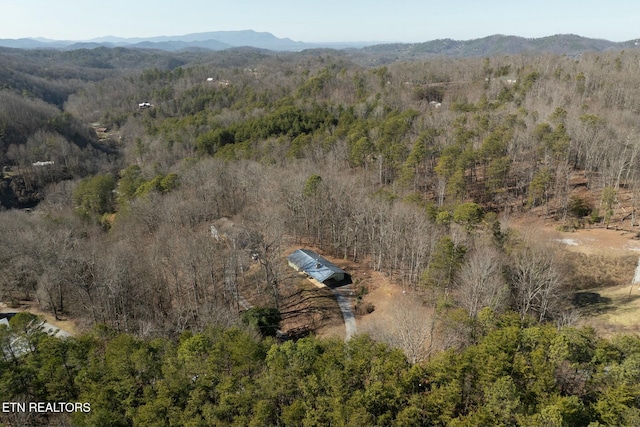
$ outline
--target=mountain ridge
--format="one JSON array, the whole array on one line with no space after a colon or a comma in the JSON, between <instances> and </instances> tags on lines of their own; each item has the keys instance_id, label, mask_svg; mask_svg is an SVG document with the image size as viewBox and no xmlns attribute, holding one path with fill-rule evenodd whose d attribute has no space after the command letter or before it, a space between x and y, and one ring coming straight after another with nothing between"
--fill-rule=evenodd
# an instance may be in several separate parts
<instances>
[{"instance_id":1,"label":"mountain ridge","mask_svg":"<svg viewBox=\"0 0 640 427\"><path fill-rule=\"evenodd\" d=\"M80 41L70 40L55 40L39 38L0 39L0 46L21 49L58 49L63 50L90 49L100 47L120 47L174 51L201 49L216 51L242 47L250 47L275 51L299 51L324 48L337 49L357 49L364 53L393 55L399 58L441 56L462 57L483 56L497 54L517 54L529 52L543 52L574 55L590 51L598 51L633 48L639 46L639 39L620 42L589 38L573 34L559 34L538 38L527 38L518 36L497 34L471 40L457 40L446 38L416 43L370 42L309 42L295 41L289 38L280 38L268 32L257 32L253 30L241 30L237 31L212 31L173 36L138 37L130 38L107 36Z\"/></svg>"},{"instance_id":2,"label":"mountain ridge","mask_svg":"<svg viewBox=\"0 0 640 427\"><path fill-rule=\"evenodd\" d=\"M469 40L438 39L426 42L400 45L404 47L403 56L439 56L462 57L484 56L498 54L517 54L529 52L542 52L573 55L591 51L597 52L614 49L623 49L635 46L636 41L616 42L600 39L593 39L571 34L561 34L537 38L526 38L517 36L496 34L482 38ZM362 48L363 52L378 53L392 53L396 50L398 45L379 45Z\"/></svg>"}]
</instances>

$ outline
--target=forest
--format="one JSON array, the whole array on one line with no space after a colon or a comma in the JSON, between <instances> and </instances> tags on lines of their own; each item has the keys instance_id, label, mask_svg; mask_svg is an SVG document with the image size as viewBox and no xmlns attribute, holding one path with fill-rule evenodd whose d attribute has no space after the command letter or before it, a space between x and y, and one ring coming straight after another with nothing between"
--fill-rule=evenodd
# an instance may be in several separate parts
<instances>
[{"instance_id":1,"label":"forest","mask_svg":"<svg viewBox=\"0 0 640 427\"><path fill-rule=\"evenodd\" d=\"M600 336L594 329L576 326L583 313L575 303L575 293L607 278L577 270L576 261L548 243L508 226L511 218L545 218L566 231L589 227L638 229L635 211L640 181L638 124L640 51L632 49L578 55L531 54L387 61L359 52L320 50L286 53L244 48L218 52L166 52L120 48L65 51L0 49L0 301L10 308L26 306L76 325L78 334L62 340L42 332L28 313L13 317L8 328L0 326L0 393L5 401L90 402L91 412L68 414L0 414L5 425L343 425L549 425L632 425L640 423L638 362L640 348L637 335ZM316 335L333 320L313 304L303 282L285 263L290 249L306 246L381 274L410 296L388 313L394 325L379 325L348 341ZM363 277L353 277L358 299L371 290ZM11 345L17 337L29 351L16 353ZM246 296L254 308L240 308L239 295ZM212 237L213 224L224 232L222 240Z\"/></svg>"}]
</instances>

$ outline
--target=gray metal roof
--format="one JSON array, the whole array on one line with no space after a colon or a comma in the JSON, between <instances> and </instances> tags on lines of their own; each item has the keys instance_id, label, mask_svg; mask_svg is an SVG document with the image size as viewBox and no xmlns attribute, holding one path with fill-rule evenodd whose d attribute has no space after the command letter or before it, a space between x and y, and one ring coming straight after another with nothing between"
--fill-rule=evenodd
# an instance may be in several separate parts
<instances>
[{"instance_id":1,"label":"gray metal roof","mask_svg":"<svg viewBox=\"0 0 640 427\"><path fill-rule=\"evenodd\" d=\"M288 256L288 261L299 269L320 282L323 282L334 277L337 280L343 280L346 272L312 250L304 249L299 249Z\"/></svg>"}]
</instances>

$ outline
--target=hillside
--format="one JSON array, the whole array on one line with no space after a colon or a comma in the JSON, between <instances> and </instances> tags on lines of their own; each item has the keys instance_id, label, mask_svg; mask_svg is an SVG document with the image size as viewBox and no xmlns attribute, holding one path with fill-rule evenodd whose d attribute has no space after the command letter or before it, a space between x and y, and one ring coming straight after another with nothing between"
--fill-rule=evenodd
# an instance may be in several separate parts
<instances>
[{"instance_id":1,"label":"hillside","mask_svg":"<svg viewBox=\"0 0 640 427\"><path fill-rule=\"evenodd\" d=\"M239 31L215 31L182 35L139 38L105 37L89 40L80 41L37 39L0 39L0 46L21 49L59 49L66 50L124 47L134 49L152 49L166 51L190 51L202 49L216 51L231 49L239 47L248 47L283 52L297 52L309 49L317 49L356 50L368 56L391 55L403 60L441 56L458 58L529 53L537 54L550 53L574 56L588 52L600 52L611 50L635 49L638 41L615 42L599 39L592 39L571 34L561 34L539 38L527 38L497 34L478 39L464 40L441 39L418 43L385 43L380 41L311 43L292 40L288 38L279 38L268 32L258 32L251 30Z\"/></svg>"},{"instance_id":2,"label":"hillside","mask_svg":"<svg viewBox=\"0 0 640 427\"><path fill-rule=\"evenodd\" d=\"M205 54L148 52L122 48L69 51L5 51L2 130L3 203L7 206L31 207L45 196L47 185L99 175L110 175L117 186L130 186L118 199L89 209L91 216L118 213L119 206L138 205L141 194L170 193L176 184L161 185L162 178L192 173L185 161L257 162L277 182L279 167L293 174L290 184L318 175L323 189L344 193L344 177L361 183L361 205L374 203L375 198L388 199L390 216L397 209L423 209L427 216L406 221L425 221L438 238L451 233L452 223L473 230L483 224L484 214L502 216L529 213L555 218L567 230L590 224L613 225L625 219L630 229L636 226L634 217L637 152L633 114L638 105L633 67L636 52L589 53L577 60L555 55L492 56L481 59L400 62L391 66L361 66L362 53L315 51L282 54L245 48ZM348 221L333 219L328 205L355 210L330 193L318 193L315 203L303 195L283 203L291 208L286 233L305 237L337 254L372 257L375 269L391 268L412 288L423 286L433 243L405 242L402 255L390 253L389 243L375 243L364 226L358 239L337 233L337 227L355 228ZM250 218L252 206L245 200L216 208L217 215ZM53 162L51 167L38 169L30 166L42 161ZM304 227L291 230L304 213ZM338 174L330 179L319 164ZM233 192L244 194L242 178ZM411 245L428 245L414 254ZM480 214L460 209L478 206ZM141 101L148 101L152 108L138 108ZM476 244L470 234L464 246ZM194 225L210 217L204 214ZM254 204L266 203L256 196Z\"/></svg>"},{"instance_id":3,"label":"hillside","mask_svg":"<svg viewBox=\"0 0 640 427\"><path fill-rule=\"evenodd\" d=\"M3 349L19 338L32 350L0 359L0 394L16 401L91 401L92 413L0 419L5 424L182 425L188 423L214 425L545 425L635 425L640 417L636 372L637 346L633 328L607 319L620 320L635 300L619 293L633 276L637 256L571 252L558 241L618 229L632 237L639 230L636 209L640 187L640 144L637 114L640 109L639 52L634 49L563 53L482 54L478 57L417 56L466 49L448 40L403 60L399 49L379 46L380 51L315 49L287 53L246 47L218 51L176 52L122 48L0 51L0 153L2 210L0 214L0 301L8 307L34 307L60 321L74 321L80 336L63 342L34 331L26 314L0 333ZM352 275L348 296L366 335L347 341L327 337L344 326L329 289L312 287L286 264L286 255L300 247L313 248ZM609 49L583 39L559 37L538 43L548 49ZM521 42L498 38L486 43L510 46ZM480 42L468 52L487 52Z\"/></svg>"},{"instance_id":4,"label":"hillside","mask_svg":"<svg viewBox=\"0 0 640 427\"><path fill-rule=\"evenodd\" d=\"M631 47L629 42L618 43L605 40L593 39L567 34L534 39L514 36L494 35L479 39L461 41L448 39L436 40L422 43L403 45L380 45L362 48L366 53L387 54L402 53L398 56L403 59L441 56L461 58L466 57L479 57L495 55L516 55L526 53L534 54L549 53L574 56L587 52L600 52L610 50L620 50Z\"/></svg>"}]
</instances>

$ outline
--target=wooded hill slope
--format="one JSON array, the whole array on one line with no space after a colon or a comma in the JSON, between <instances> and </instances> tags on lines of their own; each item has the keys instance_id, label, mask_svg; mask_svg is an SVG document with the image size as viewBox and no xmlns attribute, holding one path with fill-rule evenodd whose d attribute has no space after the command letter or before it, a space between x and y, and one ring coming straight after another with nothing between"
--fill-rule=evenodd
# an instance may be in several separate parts
<instances>
[{"instance_id":1,"label":"wooded hill slope","mask_svg":"<svg viewBox=\"0 0 640 427\"><path fill-rule=\"evenodd\" d=\"M482 333L477 342L463 350L443 352L426 363L409 365L402 352L359 335L349 341L309 338L279 344L259 339L244 330L209 328L200 333L184 333L178 343L164 338L142 339L126 334L115 335L99 327L82 337L60 340L27 328L30 319L16 316L11 323L34 350L18 360L10 354L0 360L3 398L18 402L28 399L45 402L86 402L91 410L71 413L0 412L2 422L24 425L59 424L133 426L300 426L344 425L349 426L462 426L495 425L525 426L548 425L636 425L640 416L637 405L639 341L637 337L621 337L610 340L599 339L589 330L562 329L520 322L516 316L496 316L485 310L481 319ZM7 337L0 328L0 342L6 345Z\"/></svg>"},{"instance_id":2,"label":"wooded hill slope","mask_svg":"<svg viewBox=\"0 0 640 427\"><path fill-rule=\"evenodd\" d=\"M332 254L367 261L373 268L388 271L413 289L426 285L437 246L474 248L474 231L484 222L488 234L501 239L495 215L510 215L535 209L569 228L588 223L607 224L625 219L633 227L638 184L638 146L636 115L638 110L637 51L584 55L579 59L551 55L401 62L386 67L363 67L351 62L348 54L319 51L288 54L243 49L208 55L155 53L103 48L60 53L8 51L5 75L12 76L2 91L2 132L3 200L44 200L42 207L59 204L67 224L85 218L84 228L96 221L112 231L107 235L95 234L97 242L121 232L154 240L166 221L194 229L222 216L238 216L242 221L317 245ZM37 94L25 89L34 81L42 82ZM153 217L135 222L146 208ZM63 298L52 298L48 305L62 305ZM35 291L40 280L34 276L29 286ZM262 223L273 217L279 228ZM139 102L150 102L152 108L138 108ZM51 61L52 69L34 67ZM45 166L32 166L39 162L54 162ZM49 73L58 69L59 80Z\"/></svg>"},{"instance_id":3,"label":"wooded hill slope","mask_svg":"<svg viewBox=\"0 0 640 427\"><path fill-rule=\"evenodd\" d=\"M552 55L518 56L397 62L384 66L364 66L347 52L315 51L287 54L243 49L214 54L173 54L102 49L54 55L53 66L72 69L72 79L54 78L34 69L19 72L31 61L46 63L49 54L11 52L13 60L4 68L11 78L0 92L0 163L3 167L2 194L8 206L26 206L18 197L31 197L33 211L0 211L0 300L16 306L28 299L58 317L71 317L87 330L99 323L113 333L137 334L145 347L152 336L170 342L211 327L226 328L243 325L236 298L242 293L256 306L285 317L301 314L287 310L297 278L284 262L283 248L310 244L324 253L370 266L410 292L432 314L418 320L426 335L409 334L403 343L379 334L423 370L434 369L426 360L475 347L486 334L486 313L506 314L509 325L553 325L568 334L592 334L569 329L581 312L573 303L574 290L599 279L575 275L570 264L543 241L523 237L500 225L500 218L531 213L552 218L568 229L586 224L636 226L635 209L638 190L638 113L640 106L637 51L585 54L578 59ZM577 412L580 419L611 424L637 420L637 387L612 379L605 402L624 402L609 411L599 396L576 385L544 393L543 404L518 390L515 369L504 368L497 377L504 386L498 395L478 385L465 400L432 416L415 414L418 424L437 418L442 426L457 417L460 423L534 423L534 416L551 416L559 426ZM267 423L302 424L299 408L266 399L241 411L268 413ZM548 384L581 380L584 369L561 361L577 357L570 348L547 373ZM471 415L473 411L508 395L512 404L504 414ZM228 217L237 225L220 241L211 237L211 224ZM390 424L400 413L392 408L389 413L363 414L362 423ZM520 356L500 344L490 351L522 367ZM132 410L121 423L131 425L143 402L127 401ZM432 398L460 389L432 388L417 395ZM203 398L217 410L224 410L223 402L214 393ZM357 292L367 292L364 280L354 277ZM198 347L207 355L216 337ZM39 91L29 92L30 82L40 82ZM236 414L229 416L241 424L248 421ZM282 422L286 405L292 418ZM84 69L93 78L78 79ZM432 404L415 403L424 412ZM578 363L593 361L597 351ZM380 384L380 394L394 391Z\"/></svg>"},{"instance_id":4,"label":"wooded hill slope","mask_svg":"<svg viewBox=\"0 0 640 427\"><path fill-rule=\"evenodd\" d=\"M534 210L557 218L568 229L586 223L606 224L626 220L630 228L635 224L634 207L638 184L638 145L636 115L638 110L637 51L584 55L579 59L551 55L401 62L386 67L363 67L350 61L349 54L320 51L286 54L243 49L207 55L155 53L103 48L60 53L8 51L4 74L12 77L2 91L2 132L3 200L44 200L42 207L60 203L68 221L76 222L78 214L117 233L119 228L133 234L146 232L133 221L147 205L155 217L146 220L147 238L155 238L170 210L182 218L179 223L194 228L226 215L257 223L271 216L279 218L281 234L307 240L333 254L368 261L372 267L395 274L410 287L423 287L438 241L448 235L453 244L473 248L473 232L484 220L489 234L498 233L496 217ZM40 80L40 92L30 93L27 87ZM151 103L152 108L138 108L142 101ZM52 69L34 67L50 61ZM52 162L46 166L32 166L38 162Z\"/></svg>"}]
</instances>

